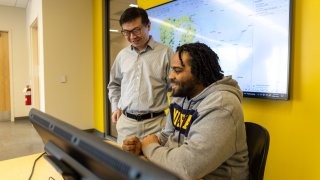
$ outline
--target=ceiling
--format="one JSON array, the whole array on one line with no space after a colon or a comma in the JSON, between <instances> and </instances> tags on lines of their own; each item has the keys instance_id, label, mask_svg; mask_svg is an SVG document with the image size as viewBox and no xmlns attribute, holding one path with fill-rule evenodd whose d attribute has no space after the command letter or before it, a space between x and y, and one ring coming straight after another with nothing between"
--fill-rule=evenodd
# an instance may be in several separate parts
<instances>
[{"instance_id":1,"label":"ceiling","mask_svg":"<svg viewBox=\"0 0 320 180\"><path fill-rule=\"evenodd\" d=\"M4 6L9 6L22 8L26 8L28 4L28 1L30 0L0 0L0 7L1 5Z\"/></svg>"}]
</instances>

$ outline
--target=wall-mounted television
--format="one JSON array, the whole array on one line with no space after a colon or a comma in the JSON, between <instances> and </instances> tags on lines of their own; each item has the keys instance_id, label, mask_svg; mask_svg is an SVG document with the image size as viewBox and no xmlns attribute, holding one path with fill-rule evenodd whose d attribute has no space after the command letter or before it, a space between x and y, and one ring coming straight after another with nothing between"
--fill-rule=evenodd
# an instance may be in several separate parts
<instances>
[{"instance_id":1,"label":"wall-mounted television","mask_svg":"<svg viewBox=\"0 0 320 180\"><path fill-rule=\"evenodd\" d=\"M175 52L177 46L187 43L196 41L204 43L211 47L219 56L221 65L225 75L232 75L238 82L243 92L245 97L251 97L286 100L289 98L290 52L291 16L291 0L177 0L154 7L147 10L151 23L151 36L156 40L172 47Z\"/></svg>"}]
</instances>

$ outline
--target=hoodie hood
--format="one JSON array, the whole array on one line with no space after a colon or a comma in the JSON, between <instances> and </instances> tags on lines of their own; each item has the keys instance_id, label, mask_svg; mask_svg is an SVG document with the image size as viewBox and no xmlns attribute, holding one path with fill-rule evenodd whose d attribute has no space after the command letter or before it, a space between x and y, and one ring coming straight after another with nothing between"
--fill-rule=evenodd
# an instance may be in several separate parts
<instances>
[{"instance_id":1,"label":"hoodie hood","mask_svg":"<svg viewBox=\"0 0 320 180\"><path fill-rule=\"evenodd\" d=\"M183 125L186 120L187 124L184 128L180 128L178 124L175 129L186 136L187 137L190 126L193 122L198 121L200 116L204 116L208 113L215 109L224 109L231 112L234 111L234 105L241 107L240 106L243 97L242 92L239 87L237 82L230 76L225 76L224 78L212 84L206 88L200 93L191 99L187 99L186 97L173 97L170 106L170 111L172 122L174 125L178 123L179 125L179 120L181 120ZM180 139L177 141L180 143Z\"/></svg>"},{"instance_id":2,"label":"hoodie hood","mask_svg":"<svg viewBox=\"0 0 320 180\"><path fill-rule=\"evenodd\" d=\"M237 82L233 78L232 80L232 76L225 76L224 78L214 83L213 83L202 91L202 92L193 98L194 100L192 101L197 101L204 98L210 94L215 92L218 91L226 91L230 92L235 95L236 95L240 102L241 102L243 98L243 94Z\"/></svg>"}]
</instances>

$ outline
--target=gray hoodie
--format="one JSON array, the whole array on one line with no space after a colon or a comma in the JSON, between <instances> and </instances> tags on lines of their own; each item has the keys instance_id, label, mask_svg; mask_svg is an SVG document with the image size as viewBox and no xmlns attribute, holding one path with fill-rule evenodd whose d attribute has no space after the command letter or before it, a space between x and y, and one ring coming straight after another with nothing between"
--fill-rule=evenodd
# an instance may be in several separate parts
<instances>
[{"instance_id":1,"label":"gray hoodie","mask_svg":"<svg viewBox=\"0 0 320 180\"><path fill-rule=\"evenodd\" d=\"M249 174L248 163L248 156L245 127L243 113L241 105L242 93L236 81L230 76L223 77L223 79L212 84L192 99L182 98L172 98L168 120L165 128L158 135L161 145L154 143L149 145L143 149L144 155L153 162L179 175L184 179L195 179L199 178L210 179L248 179Z\"/></svg>"}]
</instances>

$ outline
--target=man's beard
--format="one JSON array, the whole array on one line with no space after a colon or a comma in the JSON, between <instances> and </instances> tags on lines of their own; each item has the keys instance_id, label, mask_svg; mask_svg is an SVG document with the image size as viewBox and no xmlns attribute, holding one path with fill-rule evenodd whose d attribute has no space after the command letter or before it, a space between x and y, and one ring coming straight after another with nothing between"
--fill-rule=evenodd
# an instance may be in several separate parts
<instances>
[{"instance_id":1,"label":"man's beard","mask_svg":"<svg viewBox=\"0 0 320 180\"><path fill-rule=\"evenodd\" d=\"M185 84L183 84L179 81L178 81L171 82L176 86L175 90L173 87L171 93L173 97L189 97L190 95L193 91L195 83L193 81L189 83Z\"/></svg>"}]
</instances>

